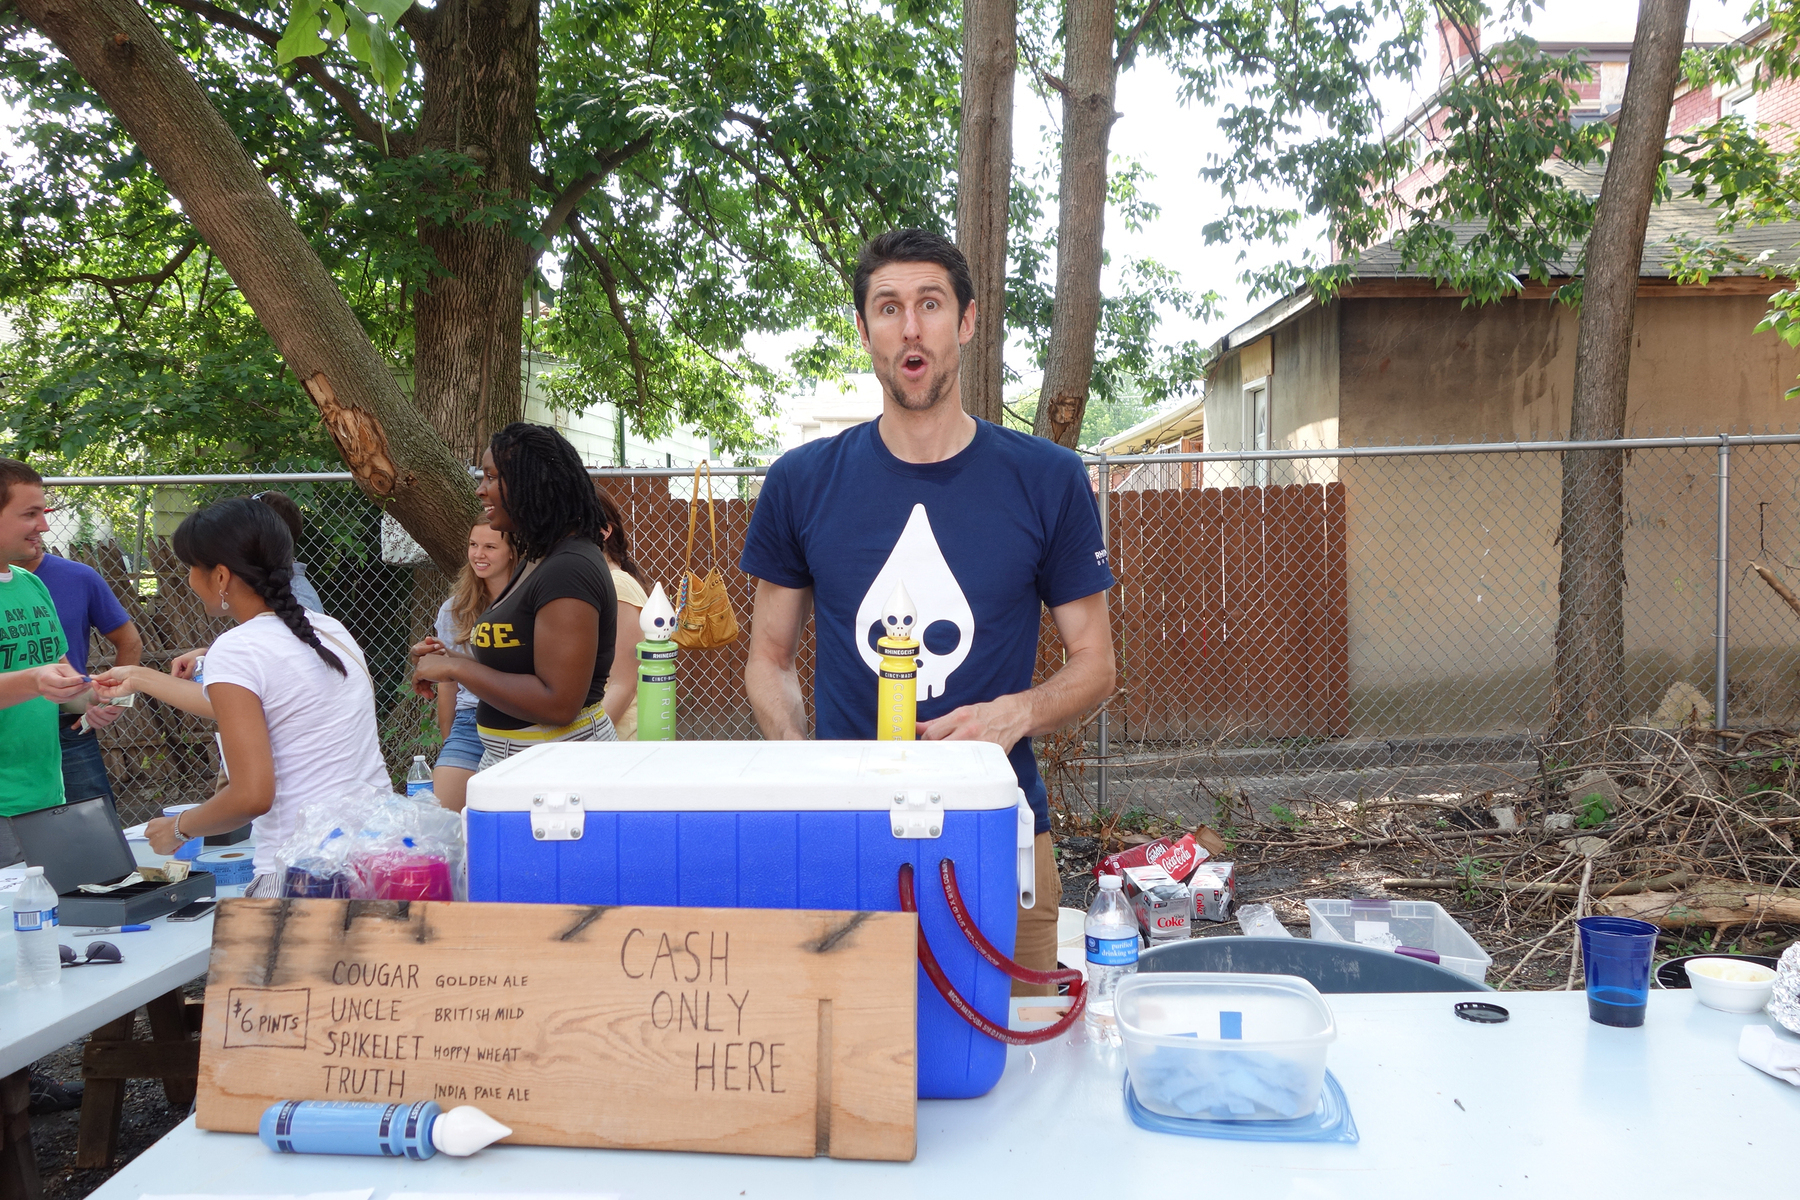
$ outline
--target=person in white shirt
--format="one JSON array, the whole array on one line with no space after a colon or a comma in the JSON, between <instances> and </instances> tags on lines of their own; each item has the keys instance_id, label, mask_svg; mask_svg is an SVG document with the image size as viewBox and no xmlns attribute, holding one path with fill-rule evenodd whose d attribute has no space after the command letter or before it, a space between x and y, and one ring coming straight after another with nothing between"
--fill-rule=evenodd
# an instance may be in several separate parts
<instances>
[{"instance_id":1,"label":"person in white shirt","mask_svg":"<svg viewBox=\"0 0 1800 1200\"><path fill-rule=\"evenodd\" d=\"M291 832L303 807L373 787L388 790L392 786L381 754L371 679L362 652L341 623L326 614L304 611L291 591L293 547L290 531L273 509L248 498L214 504L185 518L173 537L173 550L189 568L188 584L212 616L230 616L237 625L216 639L206 655L204 687L140 666L114 669L94 681L104 700L139 691L192 711L198 700L217 720L228 781L208 801L177 816L150 821L144 832L155 852L168 854L193 837L225 833L252 822L256 841L255 878L246 895L274 894L275 851Z\"/></svg>"},{"instance_id":2,"label":"person in white shirt","mask_svg":"<svg viewBox=\"0 0 1800 1200\"><path fill-rule=\"evenodd\" d=\"M472 527L467 547L467 558L451 596L441 605L434 624L435 645L450 653L470 654L469 641L474 625L509 583L518 559L506 536L482 522ZM439 727L445 737L433 770L433 791L440 805L455 812L464 809L468 779L477 771L484 750L476 729L477 696L459 684L439 685L435 702Z\"/></svg>"}]
</instances>

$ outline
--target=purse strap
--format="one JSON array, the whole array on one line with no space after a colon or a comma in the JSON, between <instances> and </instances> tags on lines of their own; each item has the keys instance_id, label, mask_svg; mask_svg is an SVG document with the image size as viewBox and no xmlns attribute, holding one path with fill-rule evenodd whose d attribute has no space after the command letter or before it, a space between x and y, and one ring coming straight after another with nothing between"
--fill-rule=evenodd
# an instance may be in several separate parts
<instances>
[{"instance_id":1,"label":"purse strap","mask_svg":"<svg viewBox=\"0 0 1800 1200\"><path fill-rule=\"evenodd\" d=\"M703 471L706 479L706 499L709 522L711 559L715 569L718 564L716 514L713 501L709 460L704 459L695 467L692 492L690 499L689 528L684 559L684 574L692 574L692 558L697 527L698 507L700 496L700 483Z\"/></svg>"},{"instance_id":2,"label":"purse strap","mask_svg":"<svg viewBox=\"0 0 1800 1200\"><path fill-rule=\"evenodd\" d=\"M325 641L329 643L341 655L359 667L370 685L373 694L374 688L372 676L363 660L355 654L337 638L328 632L314 625L314 631Z\"/></svg>"}]
</instances>

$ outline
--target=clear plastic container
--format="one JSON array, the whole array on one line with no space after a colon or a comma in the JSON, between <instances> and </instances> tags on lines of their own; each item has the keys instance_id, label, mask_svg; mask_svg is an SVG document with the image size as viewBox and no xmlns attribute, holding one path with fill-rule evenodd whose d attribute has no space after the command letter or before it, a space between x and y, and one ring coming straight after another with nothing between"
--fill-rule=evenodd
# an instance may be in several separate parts
<instances>
[{"instance_id":1,"label":"clear plastic container","mask_svg":"<svg viewBox=\"0 0 1800 1200\"><path fill-rule=\"evenodd\" d=\"M1170 1117L1221 1120L1290 1120L1315 1112L1325 1075L1327 1049L1337 1035L1332 1012L1315 988L1303 979L1286 975L1157 972L1121 979L1115 992L1117 1024L1126 1053L1133 1090L1143 1108Z\"/></svg>"},{"instance_id":2,"label":"clear plastic container","mask_svg":"<svg viewBox=\"0 0 1800 1200\"><path fill-rule=\"evenodd\" d=\"M1361 944L1417 957L1455 971L1475 981L1482 983L1493 960L1459 923L1435 902L1370 899L1305 901L1311 920L1310 936L1315 940Z\"/></svg>"}]
</instances>

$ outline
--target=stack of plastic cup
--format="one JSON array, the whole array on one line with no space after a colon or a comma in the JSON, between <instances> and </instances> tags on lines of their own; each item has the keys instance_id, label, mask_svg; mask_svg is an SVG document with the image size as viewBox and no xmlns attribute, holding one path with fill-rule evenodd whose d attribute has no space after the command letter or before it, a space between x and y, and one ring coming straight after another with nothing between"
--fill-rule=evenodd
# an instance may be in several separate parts
<instances>
[{"instance_id":1,"label":"stack of plastic cup","mask_svg":"<svg viewBox=\"0 0 1800 1200\"><path fill-rule=\"evenodd\" d=\"M347 898L351 895L350 880L343 874L313 874L299 866L290 866L286 873L283 895L294 898Z\"/></svg>"},{"instance_id":2,"label":"stack of plastic cup","mask_svg":"<svg viewBox=\"0 0 1800 1200\"><path fill-rule=\"evenodd\" d=\"M453 894L448 864L441 856L395 853L376 857L367 864L367 876L376 897L389 900L453 900Z\"/></svg>"},{"instance_id":3,"label":"stack of plastic cup","mask_svg":"<svg viewBox=\"0 0 1800 1200\"><path fill-rule=\"evenodd\" d=\"M1597 1023L1619 1027L1638 1027L1644 1023L1657 927L1647 922L1628 918L1598 916L1579 919L1578 925L1590 1018Z\"/></svg>"}]
</instances>

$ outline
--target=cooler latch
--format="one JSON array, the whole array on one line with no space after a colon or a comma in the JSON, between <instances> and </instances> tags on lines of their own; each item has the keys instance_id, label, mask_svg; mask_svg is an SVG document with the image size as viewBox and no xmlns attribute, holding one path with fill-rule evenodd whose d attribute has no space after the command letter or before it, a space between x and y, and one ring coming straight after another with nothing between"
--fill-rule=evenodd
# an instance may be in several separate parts
<instances>
[{"instance_id":1,"label":"cooler latch","mask_svg":"<svg viewBox=\"0 0 1800 1200\"><path fill-rule=\"evenodd\" d=\"M581 797L574 793L548 793L534 795L529 816L534 839L546 841L578 840L582 837L585 818Z\"/></svg>"},{"instance_id":2,"label":"cooler latch","mask_svg":"<svg viewBox=\"0 0 1800 1200\"><path fill-rule=\"evenodd\" d=\"M894 793L890 813L891 830L894 837L908 839L934 839L941 837L943 825L943 807L941 794L936 792L910 791Z\"/></svg>"}]
</instances>

